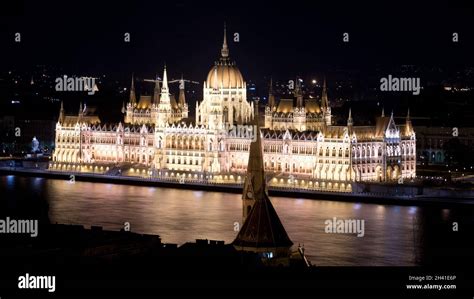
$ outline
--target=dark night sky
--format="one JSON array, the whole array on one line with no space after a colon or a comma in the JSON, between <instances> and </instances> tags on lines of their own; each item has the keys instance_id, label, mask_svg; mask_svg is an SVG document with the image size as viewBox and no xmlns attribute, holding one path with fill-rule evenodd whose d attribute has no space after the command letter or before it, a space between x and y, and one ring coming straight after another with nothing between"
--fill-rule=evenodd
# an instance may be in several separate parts
<instances>
[{"instance_id":1,"label":"dark night sky","mask_svg":"<svg viewBox=\"0 0 474 299\"><path fill-rule=\"evenodd\" d=\"M236 60L248 81L268 75L285 76L325 70L329 68L353 68L361 71L373 69L378 65L407 64L473 66L474 40L474 4L463 4L445 0L443 4L408 1L384 1L380 3L371 2L361 6L359 1L317 3L313 1L270 2L230 1L211 2L195 1L90 1L30 1L14 4L1 4L0 17L0 33L1 47L0 70L4 71L6 67L28 68L37 64L55 65L71 72L104 73L127 77L132 71L147 76L161 71L165 61L173 77L182 73L195 80L204 81L209 68L218 56L222 40L222 24L227 21L229 33L240 32L240 42L230 44L231 57ZM454 45L451 41L452 32L460 33L460 43ZM18 44L13 42L14 32L22 32L22 42ZM350 32L350 43L345 45L342 41L342 32ZM131 43L123 43L123 32L131 32Z\"/></svg>"}]
</instances>

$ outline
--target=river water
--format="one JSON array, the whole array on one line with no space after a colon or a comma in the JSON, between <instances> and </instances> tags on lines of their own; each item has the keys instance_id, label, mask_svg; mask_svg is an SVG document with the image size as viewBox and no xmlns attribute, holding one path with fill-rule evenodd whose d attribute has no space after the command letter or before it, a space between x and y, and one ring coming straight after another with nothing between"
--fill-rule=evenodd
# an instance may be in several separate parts
<instances>
[{"instance_id":1,"label":"river water","mask_svg":"<svg viewBox=\"0 0 474 299\"><path fill-rule=\"evenodd\" d=\"M242 208L240 195L224 193L122 185L82 182L71 183L66 180L10 176L0 176L0 194L6 195L0 200L26 200L30 198L45 200L49 203L49 218L52 223L81 224L87 227L95 225L111 230L120 230L126 221L134 232L160 235L163 242L180 244L202 238L232 242L237 233L234 229L237 223L241 225ZM417 257L423 250L423 244L419 242L420 237L430 226L421 224L419 220L429 215L430 223L448 223L460 213L454 209L339 202L333 201L272 197L271 200L294 245L304 244L307 256L315 264L323 266L409 266L417 264ZM341 219L357 219L364 220L365 235L359 238L354 234L331 234L325 232L325 221L334 217Z\"/></svg>"}]
</instances>

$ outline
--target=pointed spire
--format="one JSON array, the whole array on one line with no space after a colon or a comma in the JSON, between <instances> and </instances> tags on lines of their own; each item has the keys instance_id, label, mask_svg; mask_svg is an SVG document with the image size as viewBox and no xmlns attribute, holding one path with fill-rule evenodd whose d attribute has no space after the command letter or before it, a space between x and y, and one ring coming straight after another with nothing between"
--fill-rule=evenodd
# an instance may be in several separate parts
<instances>
[{"instance_id":1,"label":"pointed spire","mask_svg":"<svg viewBox=\"0 0 474 299\"><path fill-rule=\"evenodd\" d=\"M78 115L81 116L83 112L83 107L82 102L81 100L79 108L79 112Z\"/></svg>"},{"instance_id":2,"label":"pointed spire","mask_svg":"<svg viewBox=\"0 0 474 299\"><path fill-rule=\"evenodd\" d=\"M185 105L185 88L183 75L182 73L179 83L179 95L178 104L181 108L182 107Z\"/></svg>"},{"instance_id":3,"label":"pointed spire","mask_svg":"<svg viewBox=\"0 0 474 299\"><path fill-rule=\"evenodd\" d=\"M126 111L125 104L124 100L122 104L121 112L123 115Z\"/></svg>"},{"instance_id":4,"label":"pointed spire","mask_svg":"<svg viewBox=\"0 0 474 299\"><path fill-rule=\"evenodd\" d=\"M164 90L168 91L168 82L167 78L166 63L164 67L163 80L162 91Z\"/></svg>"},{"instance_id":5,"label":"pointed spire","mask_svg":"<svg viewBox=\"0 0 474 299\"><path fill-rule=\"evenodd\" d=\"M408 136L409 136L413 133L413 129L410 117L410 109L408 108L406 119L405 131L405 135Z\"/></svg>"},{"instance_id":6,"label":"pointed spire","mask_svg":"<svg viewBox=\"0 0 474 299\"><path fill-rule=\"evenodd\" d=\"M301 83L299 78L296 78L296 85L294 93L297 99L297 106L298 108L302 108L303 106L303 95Z\"/></svg>"},{"instance_id":7,"label":"pointed spire","mask_svg":"<svg viewBox=\"0 0 474 299\"><path fill-rule=\"evenodd\" d=\"M136 103L136 97L134 83L134 74L132 73L131 85L130 89L130 93L129 102L133 105L137 104Z\"/></svg>"},{"instance_id":8,"label":"pointed spire","mask_svg":"<svg viewBox=\"0 0 474 299\"><path fill-rule=\"evenodd\" d=\"M152 103L156 105L160 104L159 103L160 97L160 86L158 78L158 76L156 73L155 78L155 84L153 94L153 99Z\"/></svg>"},{"instance_id":9,"label":"pointed spire","mask_svg":"<svg viewBox=\"0 0 474 299\"><path fill-rule=\"evenodd\" d=\"M384 111L384 107L382 108L381 117L385 117Z\"/></svg>"},{"instance_id":10,"label":"pointed spire","mask_svg":"<svg viewBox=\"0 0 474 299\"><path fill-rule=\"evenodd\" d=\"M271 77L270 82L269 92L268 103L270 108L274 108L275 106L275 97L273 93L273 86L272 79Z\"/></svg>"},{"instance_id":11,"label":"pointed spire","mask_svg":"<svg viewBox=\"0 0 474 299\"><path fill-rule=\"evenodd\" d=\"M226 25L224 22L224 34L223 45L221 51L221 55L223 58L227 58L229 55L229 51L227 43L226 32Z\"/></svg>"},{"instance_id":12,"label":"pointed spire","mask_svg":"<svg viewBox=\"0 0 474 299\"><path fill-rule=\"evenodd\" d=\"M166 65L164 66L163 79L161 88L160 105L163 104L161 103L168 104L170 103L170 96L168 88L168 81L167 76Z\"/></svg>"},{"instance_id":13,"label":"pointed spire","mask_svg":"<svg viewBox=\"0 0 474 299\"><path fill-rule=\"evenodd\" d=\"M347 126L353 126L353 121L352 117L351 108L349 110L349 114L347 122Z\"/></svg>"},{"instance_id":14,"label":"pointed spire","mask_svg":"<svg viewBox=\"0 0 474 299\"><path fill-rule=\"evenodd\" d=\"M263 152L261 143L260 128L258 120L258 101L254 101L254 114L253 127L255 131L256 136L255 141L250 144L249 156L247 170L247 175L245 180L244 187L243 199L250 199L254 200L261 199L267 194L267 190L264 171L263 158Z\"/></svg>"},{"instance_id":15,"label":"pointed spire","mask_svg":"<svg viewBox=\"0 0 474 299\"><path fill-rule=\"evenodd\" d=\"M325 109L327 109L329 106L327 94L327 91L326 78L324 75L323 84L322 94L321 101L321 106Z\"/></svg>"},{"instance_id":16,"label":"pointed spire","mask_svg":"<svg viewBox=\"0 0 474 299\"><path fill-rule=\"evenodd\" d=\"M242 200L243 200L244 223L232 245L239 250L255 252L261 252L262 249L267 249L271 248L275 250L274 254L283 256L287 256L289 250L293 243L290 239L273 206L269 198L265 178L262 144L258 119L258 101L255 101L254 107L255 111L254 118L256 140L250 144L247 172L244 184Z\"/></svg>"},{"instance_id":17,"label":"pointed spire","mask_svg":"<svg viewBox=\"0 0 474 299\"><path fill-rule=\"evenodd\" d=\"M62 100L61 103L60 112L58 120L59 123L63 123L64 121L65 116L65 112L63 102Z\"/></svg>"}]
</instances>

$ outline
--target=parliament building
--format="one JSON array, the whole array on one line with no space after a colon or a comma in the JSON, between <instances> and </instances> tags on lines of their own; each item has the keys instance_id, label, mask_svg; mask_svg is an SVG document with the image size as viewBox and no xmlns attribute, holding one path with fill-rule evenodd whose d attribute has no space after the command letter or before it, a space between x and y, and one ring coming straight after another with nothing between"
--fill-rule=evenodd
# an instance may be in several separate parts
<instances>
[{"instance_id":1,"label":"parliament building","mask_svg":"<svg viewBox=\"0 0 474 299\"><path fill-rule=\"evenodd\" d=\"M190 117L184 89L180 89L177 101L169 90L166 66L161 80L156 80L153 96L142 96L137 100L132 77L129 101L122 109L124 121L114 124L104 124L81 105L76 115L66 115L62 103L56 128L55 148L49 169L57 171L102 173L112 175L130 175L161 179L174 179L231 183L243 183L247 169L250 145L256 140L256 134L261 134L263 150L263 162L269 184L284 187L303 187L323 190L350 191L352 182L365 181L386 182L414 178L416 174L416 137L408 113L404 123L395 123L393 114L385 116L383 110L373 126L356 126L349 109L346 125L333 125L331 111L325 80L320 102L316 99L305 99L299 82L295 85L293 97L276 101L271 85L260 132L256 132L257 126L252 125L259 103L247 101L247 87L243 76L235 62L231 60L224 30L224 39L220 56L209 72L203 87L203 99L196 102L195 116Z\"/></svg>"}]
</instances>

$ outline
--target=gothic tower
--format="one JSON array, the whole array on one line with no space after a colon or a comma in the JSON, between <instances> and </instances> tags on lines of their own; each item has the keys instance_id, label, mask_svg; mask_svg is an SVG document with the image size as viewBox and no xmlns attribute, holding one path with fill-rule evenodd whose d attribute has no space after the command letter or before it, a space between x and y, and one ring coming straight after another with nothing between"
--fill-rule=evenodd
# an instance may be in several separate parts
<instances>
[{"instance_id":1,"label":"gothic tower","mask_svg":"<svg viewBox=\"0 0 474 299\"><path fill-rule=\"evenodd\" d=\"M246 178L245 179L243 191L243 225L232 245L239 250L263 253L265 258L284 257L288 256L293 243L288 236L269 198L265 178L263 159L262 141L258 121L258 105L256 102L254 106L255 111L253 124L256 129L256 140L251 143L250 147Z\"/></svg>"},{"instance_id":2,"label":"gothic tower","mask_svg":"<svg viewBox=\"0 0 474 299\"><path fill-rule=\"evenodd\" d=\"M323 114L323 117L324 121L327 126L331 125L331 110L328 99L327 91L326 78L324 78L323 85L322 95L321 102L321 106Z\"/></svg>"}]
</instances>

